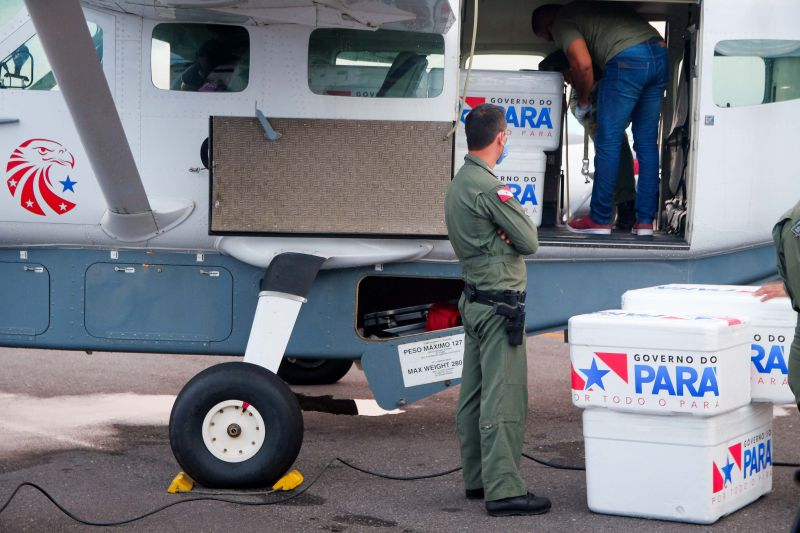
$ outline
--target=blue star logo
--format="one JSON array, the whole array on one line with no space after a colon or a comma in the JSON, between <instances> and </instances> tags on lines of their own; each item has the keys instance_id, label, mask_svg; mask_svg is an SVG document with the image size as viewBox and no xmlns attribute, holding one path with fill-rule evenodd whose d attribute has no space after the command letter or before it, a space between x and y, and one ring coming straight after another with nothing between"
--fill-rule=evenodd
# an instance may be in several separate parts
<instances>
[{"instance_id":1,"label":"blue star logo","mask_svg":"<svg viewBox=\"0 0 800 533\"><path fill-rule=\"evenodd\" d=\"M597 384L602 390L605 390L602 379L610 370L602 370L598 368L595 357L593 359L590 368L584 369L578 369L587 376L585 390L588 390L593 384Z\"/></svg>"},{"instance_id":2,"label":"blue star logo","mask_svg":"<svg viewBox=\"0 0 800 533\"><path fill-rule=\"evenodd\" d=\"M68 179L58 182L62 184L63 188L62 192L70 191L74 193L75 192L73 187L78 182L74 181L71 181L69 176L67 176L67 178Z\"/></svg>"},{"instance_id":3,"label":"blue star logo","mask_svg":"<svg viewBox=\"0 0 800 533\"><path fill-rule=\"evenodd\" d=\"M729 483L732 483L732 479L731 475L734 464L730 462L730 458L727 458L726 465L721 468L722 472L724 476L724 480L723 482L725 486Z\"/></svg>"}]
</instances>

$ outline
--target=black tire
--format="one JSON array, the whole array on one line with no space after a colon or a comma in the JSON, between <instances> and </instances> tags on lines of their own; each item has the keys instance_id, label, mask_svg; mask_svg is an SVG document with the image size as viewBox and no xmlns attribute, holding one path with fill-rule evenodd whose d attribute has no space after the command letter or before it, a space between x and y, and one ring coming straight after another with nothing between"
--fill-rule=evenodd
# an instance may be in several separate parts
<instances>
[{"instance_id":1,"label":"black tire","mask_svg":"<svg viewBox=\"0 0 800 533\"><path fill-rule=\"evenodd\" d=\"M304 430L302 413L296 398L285 383L272 373L259 366L242 362L228 362L211 367L198 374L188 382L177 397L170 416L169 431L172 450L177 461L185 472L197 482L207 487L222 488L240 488L271 487L293 464L301 448ZM203 439L203 426L206 415L218 404L231 400L248 402L264 420L264 442L252 458L240 462L228 462L212 454ZM247 441L250 437L242 433Z\"/></svg>"},{"instance_id":2,"label":"black tire","mask_svg":"<svg viewBox=\"0 0 800 533\"><path fill-rule=\"evenodd\" d=\"M298 385L317 385L332 384L337 382L348 373L354 361L347 359L294 359L284 358L278 370L278 375L289 384Z\"/></svg>"}]
</instances>

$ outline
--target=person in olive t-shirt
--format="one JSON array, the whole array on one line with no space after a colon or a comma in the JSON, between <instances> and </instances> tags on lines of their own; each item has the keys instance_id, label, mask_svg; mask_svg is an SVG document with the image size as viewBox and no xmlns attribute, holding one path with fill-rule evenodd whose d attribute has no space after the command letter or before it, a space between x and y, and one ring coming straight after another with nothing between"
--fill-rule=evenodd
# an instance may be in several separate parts
<instances>
[{"instance_id":1,"label":"person in olive t-shirt","mask_svg":"<svg viewBox=\"0 0 800 533\"><path fill-rule=\"evenodd\" d=\"M508 332L509 322L498 308L523 311L527 278L524 256L532 254L539 248L536 228L508 187L499 181L492 170L505 149L507 126L504 111L496 105L480 104L466 116L465 124L468 152L463 166L452 180L445 197L445 219L450 241L462 267L465 289L459 303L465 335L461 385L456 417L466 495L470 499L484 499L487 512L494 516L542 514L552 506L547 498L530 494L519 472L528 407L527 364L524 333L513 341Z\"/></svg>"},{"instance_id":2,"label":"person in olive t-shirt","mask_svg":"<svg viewBox=\"0 0 800 533\"><path fill-rule=\"evenodd\" d=\"M635 208L635 201L636 195L634 161L627 135L624 132L620 145L620 161L615 190L614 199L616 206L616 221L613 229L627 232L631 230L636 221ZM563 51L559 49L546 57L539 63L538 70L543 71L561 72L566 82L572 86L573 82L569 63ZM597 107L596 103L597 93L597 83L595 83L589 98L592 108L589 113L583 114L583 118L579 122L594 143L597 126ZM577 91L571 89L568 107L571 113L578 118L577 109ZM600 76L595 71L595 78L599 80Z\"/></svg>"},{"instance_id":3,"label":"person in olive t-shirt","mask_svg":"<svg viewBox=\"0 0 800 533\"><path fill-rule=\"evenodd\" d=\"M532 16L532 29L538 37L556 44L567 55L578 96L576 115L580 118L592 109L589 98L594 82L594 67L603 73L597 91L597 131L595 137L595 175L589 215L571 220L566 228L576 233L609 234L615 188L620 158L620 141L629 123L633 124L634 147L639 163L639 177L636 201L636 222L631 232L638 235L652 235L657 208L659 175L658 127L662 101L668 77L668 63L666 45L656 30L632 11L620 3L574 2L564 5L547 4L536 9Z\"/></svg>"}]
</instances>

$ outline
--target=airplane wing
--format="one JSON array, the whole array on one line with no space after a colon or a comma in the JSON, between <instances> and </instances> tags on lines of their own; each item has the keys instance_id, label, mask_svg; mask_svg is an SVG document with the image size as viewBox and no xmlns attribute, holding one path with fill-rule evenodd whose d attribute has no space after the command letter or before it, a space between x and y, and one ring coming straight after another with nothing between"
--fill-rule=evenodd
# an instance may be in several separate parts
<instances>
[{"instance_id":1,"label":"airplane wing","mask_svg":"<svg viewBox=\"0 0 800 533\"><path fill-rule=\"evenodd\" d=\"M169 207L160 211L152 207L144 188L94 45L91 39L79 0L26 0L26 6L36 29L100 186L108 207L100 223L106 233L122 242L135 242L144 241L175 226L191 214L194 203L172 202Z\"/></svg>"},{"instance_id":2,"label":"airplane wing","mask_svg":"<svg viewBox=\"0 0 800 533\"><path fill-rule=\"evenodd\" d=\"M139 15L145 18L172 20L178 19L255 25L288 23L320 27L339 27L359 29L397 29L445 34L456 20L449 0L83 0L83 5Z\"/></svg>"}]
</instances>

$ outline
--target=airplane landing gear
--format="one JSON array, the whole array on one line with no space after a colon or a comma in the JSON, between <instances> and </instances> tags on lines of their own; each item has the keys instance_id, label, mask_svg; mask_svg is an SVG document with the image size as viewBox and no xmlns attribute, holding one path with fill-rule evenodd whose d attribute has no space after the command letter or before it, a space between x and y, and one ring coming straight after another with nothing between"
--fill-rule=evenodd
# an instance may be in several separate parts
<instances>
[{"instance_id":1,"label":"airplane landing gear","mask_svg":"<svg viewBox=\"0 0 800 533\"><path fill-rule=\"evenodd\" d=\"M270 487L292 466L301 448L303 436L303 418L298 402L286 384L271 372L257 365L241 362L230 362L211 367L198 374L187 383L178 396L172 410L169 427L171 445L175 458L186 473L199 483L207 487L228 488Z\"/></svg>"}]
</instances>

